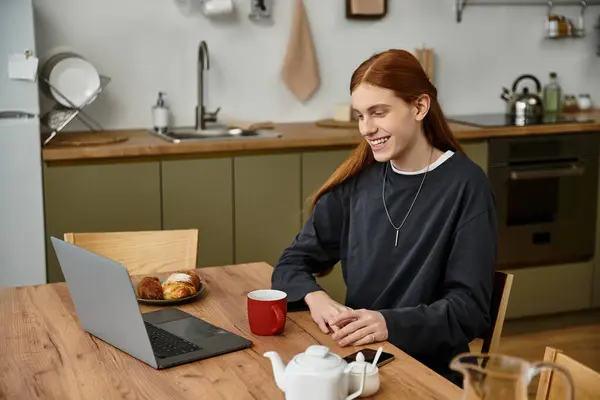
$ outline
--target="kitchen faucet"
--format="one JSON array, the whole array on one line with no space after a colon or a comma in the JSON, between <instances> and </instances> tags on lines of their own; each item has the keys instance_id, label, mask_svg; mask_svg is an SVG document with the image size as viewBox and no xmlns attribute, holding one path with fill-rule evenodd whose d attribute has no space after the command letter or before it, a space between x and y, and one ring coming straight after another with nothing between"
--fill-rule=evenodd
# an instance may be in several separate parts
<instances>
[{"instance_id":1,"label":"kitchen faucet","mask_svg":"<svg viewBox=\"0 0 600 400\"><path fill-rule=\"evenodd\" d=\"M195 129L198 130L202 130L206 129L206 122L217 122L217 115L220 110L220 106L214 113L205 112L204 99L204 69L209 70L209 56L208 47L205 41L203 40L199 43L197 67L198 94L197 92L198 100L197 98L198 103L196 108Z\"/></svg>"}]
</instances>

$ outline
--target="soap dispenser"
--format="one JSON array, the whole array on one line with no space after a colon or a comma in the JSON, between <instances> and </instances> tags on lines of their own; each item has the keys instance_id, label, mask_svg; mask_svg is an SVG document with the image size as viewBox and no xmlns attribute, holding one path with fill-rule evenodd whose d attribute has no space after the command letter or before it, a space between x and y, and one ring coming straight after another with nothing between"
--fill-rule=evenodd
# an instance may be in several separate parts
<instances>
[{"instance_id":1,"label":"soap dispenser","mask_svg":"<svg viewBox=\"0 0 600 400\"><path fill-rule=\"evenodd\" d=\"M165 104L164 99L164 92L158 92L158 98L156 104L152 109L153 124L155 132L166 133L168 126L168 109Z\"/></svg>"}]
</instances>

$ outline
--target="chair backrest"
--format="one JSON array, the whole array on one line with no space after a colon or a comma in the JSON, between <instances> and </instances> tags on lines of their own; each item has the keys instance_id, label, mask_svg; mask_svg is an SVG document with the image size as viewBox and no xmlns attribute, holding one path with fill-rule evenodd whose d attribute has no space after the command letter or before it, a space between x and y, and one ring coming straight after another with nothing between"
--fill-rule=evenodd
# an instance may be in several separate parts
<instances>
[{"instance_id":1,"label":"chair backrest","mask_svg":"<svg viewBox=\"0 0 600 400\"><path fill-rule=\"evenodd\" d=\"M196 269L197 255L198 229L187 229L185 230L172 230L150 231L121 232L83 233L64 233L64 240L98 254L121 263L125 266L131 275L167 272L178 270Z\"/></svg>"},{"instance_id":2,"label":"chair backrest","mask_svg":"<svg viewBox=\"0 0 600 400\"><path fill-rule=\"evenodd\" d=\"M490 312L492 324L486 333L481 339L483 340L481 351L483 353L497 353L499 348L507 308L513 281L515 275L497 271L495 273Z\"/></svg>"},{"instance_id":3,"label":"chair backrest","mask_svg":"<svg viewBox=\"0 0 600 400\"><path fill-rule=\"evenodd\" d=\"M560 350L550 347L546 347L544 357L544 361L556 364L567 370L570 374L573 380L575 392L573 397L578 400L600 399L600 373L566 355ZM566 399L565 392L566 379L558 372L549 370L545 370L541 375L536 396L536 400L561 400Z\"/></svg>"}]
</instances>

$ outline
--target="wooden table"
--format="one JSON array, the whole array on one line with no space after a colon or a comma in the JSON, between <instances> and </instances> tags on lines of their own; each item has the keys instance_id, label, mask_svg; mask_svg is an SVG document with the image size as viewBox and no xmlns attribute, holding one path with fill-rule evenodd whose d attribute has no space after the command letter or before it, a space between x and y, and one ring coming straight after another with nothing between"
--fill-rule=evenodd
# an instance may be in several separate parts
<instances>
[{"instance_id":1,"label":"wooden table","mask_svg":"<svg viewBox=\"0 0 600 400\"><path fill-rule=\"evenodd\" d=\"M164 370L158 371L81 330L66 284L62 283L30 287L10 288L0 292L0 399L135 399L262 399L284 399L284 393L275 385L270 361L262 355L269 350L276 350L286 363L296 354L304 351L311 344L323 344L330 347L331 351L341 356L355 352L356 348L340 348L314 324L308 312L289 313L284 334L280 336L265 337L255 336L249 330L246 311L246 294L251 290L270 287L271 267L267 264L258 263L198 269L198 274L205 280L206 290L199 300L179 307L183 310L254 341L253 348ZM395 354L396 360L380 368L381 388L373 399L461 399L463 391L387 342L382 344L385 351ZM156 307L141 306L143 313Z\"/></svg>"}]
</instances>

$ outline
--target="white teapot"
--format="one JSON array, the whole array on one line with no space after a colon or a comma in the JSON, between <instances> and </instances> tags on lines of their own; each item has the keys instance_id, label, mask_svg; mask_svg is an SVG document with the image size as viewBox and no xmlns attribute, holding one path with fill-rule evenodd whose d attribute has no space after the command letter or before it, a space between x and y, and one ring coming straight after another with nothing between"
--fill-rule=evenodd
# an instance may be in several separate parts
<instances>
[{"instance_id":1,"label":"white teapot","mask_svg":"<svg viewBox=\"0 0 600 400\"><path fill-rule=\"evenodd\" d=\"M329 347L318 345L308 346L305 352L297 355L285 366L279 355L273 351L267 352L263 355L271 360L276 384L285 394L286 400L353 400L362 394L364 388L366 367L363 370L360 388L348 396L349 386L349 373L351 369L345 360L335 354L329 352Z\"/></svg>"}]
</instances>

